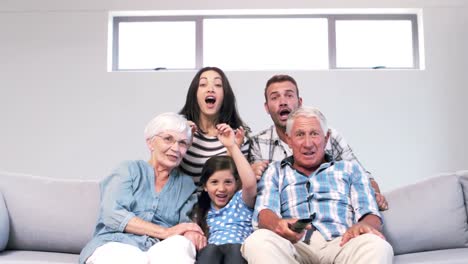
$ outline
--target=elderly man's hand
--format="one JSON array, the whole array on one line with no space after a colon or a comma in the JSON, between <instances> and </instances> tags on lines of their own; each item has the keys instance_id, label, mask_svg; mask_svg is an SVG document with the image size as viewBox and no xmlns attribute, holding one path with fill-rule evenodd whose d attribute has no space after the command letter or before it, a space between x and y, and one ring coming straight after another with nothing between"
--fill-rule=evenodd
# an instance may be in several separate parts
<instances>
[{"instance_id":1,"label":"elderly man's hand","mask_svg":"<svg viewBox=\"0 0 468 264\"><path fill-rule=\"evenodd\" d=\"M263 161L258 161L251 164L252 170L253 170L256 177L257 181L260 180L263 173L268 166L269 162L270 161L265 160Z\"/></svg>"},{"instance_id":2,"label":"elderly man's hand","mask_svg":"<svg viewBox=\"0 0 468 264\"><path fill-rule=\"evenodd\" d=\"M301 240L304 235L305 235L305 231L301 232L302 233L297 233L291 230L289 226L290 225L294 224L297 220L298 219L283 219L279 220L277 225L275 229L273 231L284 238L288 240L292 243L296 243ZM304 229L307 230L311 228L311 226L309 225Z\"/></svg>"},{"instance_id":3,"label":"elderly man's hand","mask_svg":"<svg viewBox=\"0 0 468 264\"><path fill-rule=\"evenodd\" d=\"M388 209L388 204L385 197L380 193L377 193L376 191L375 195L377 203L378 206L380 211L384 211Z\"/></svg>"},{"instance_id":4,"label":"elderly man's hand","mask_svg":"<svg viewBox=\"0 0 468 264\"><path fill-rule=\"evenodd\" d=\"M362 222L358 222L349 228L342 237L341 241L340 246L342 246L352 239L359 236L359 235L369 233L374 234L380 237L385 240L385 238L382 233L370 225L366 223Z\"/></svg>"},{"instance_id":5,"label":"elderly man's hand","mask_svg":"<svg viewBox=\"0 0 468 264\"><path fill-rule=\"evenodd\" d=\"M207 242L207 241L206 237L198 232L192 231L188 231L184 233L184 237L185 237L191 241L194 244L197 251L200 250L206 246Z\"/></svg>"}]
</instances>

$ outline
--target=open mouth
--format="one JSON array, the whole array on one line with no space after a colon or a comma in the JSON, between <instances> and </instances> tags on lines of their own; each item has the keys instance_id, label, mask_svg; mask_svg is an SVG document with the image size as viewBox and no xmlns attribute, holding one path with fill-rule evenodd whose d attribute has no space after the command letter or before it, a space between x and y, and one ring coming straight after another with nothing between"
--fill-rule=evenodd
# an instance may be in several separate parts
<instances>
[{"instance_id":1,"label":"open mouth","mask_svg":"<svg viewBox=\"0 0 468 264\"><path fill-rule=\"evenodd\" d=\"M209 96L205 98L205 103L209 105L211 105L215 104L216 100L216 98L212 96Z\"/></svg>"},{"instance_id":2,"label":"open mouth","mask_svg":"<svg viewBox=\"0 0 468 264\"><path fill-rule=\"evenodd\" d=\"M289 109L284 109L280 111L279 114L282 118L287 118L291 112Z\"/></svg>"},{"instance_id":3,"label":"open mouth","mask_svg":"<svg viewBox=\"0 0 468 264\"><path fill-rule=\"evenodd\" d=\"M227 197L227 194L216 194L216 198L217 197L221 199L223 199Z\"/></svg>"}]
</instances>

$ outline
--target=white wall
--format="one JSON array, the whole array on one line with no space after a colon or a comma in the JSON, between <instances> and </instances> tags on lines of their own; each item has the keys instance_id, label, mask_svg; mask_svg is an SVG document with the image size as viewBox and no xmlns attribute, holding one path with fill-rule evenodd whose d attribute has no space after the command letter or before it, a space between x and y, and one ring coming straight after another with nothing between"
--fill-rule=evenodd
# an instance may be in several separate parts
<instances>
[{"instance_id":1,"label":"white wall","mask_svg":"<svg viewBox=\"0 0 468 264\"><path fill-rule=\"evenodd\" d=\"M426 71L309 71L287 72L297 78L305 104L319 106L328 117L332 126L342 132L366 167L373 172L383 189L387 190L447 171L468 169L468 128L466 110L468 74L468 4L464 1L429 1L417 0L400 3L393 1L286 1L161 1L63 1L4 1L0 5L0 170L28 173L50 177L89 178L104 177L121 159L147 159L142 133L145 123L156 114L167 111L178 111L182 106L189 83L195 72L108 73L106 69L107 27L108 11L124 10L276 8L331 8L400 7L423 8ZM266 80L276 72L227 72L236 93L241 114L255 132L272 123L263 109L263 90Z\"/></svg>"}]
</instances>

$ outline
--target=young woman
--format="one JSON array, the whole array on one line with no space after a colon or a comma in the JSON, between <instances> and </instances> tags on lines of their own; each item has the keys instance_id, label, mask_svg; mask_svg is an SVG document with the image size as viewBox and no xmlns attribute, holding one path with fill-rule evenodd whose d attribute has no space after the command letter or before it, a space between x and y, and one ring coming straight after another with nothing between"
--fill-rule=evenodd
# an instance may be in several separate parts
<instances>
[{"instance_id":1,"label":"young woman","mask_svg":"<svg viewBox=\"0 0 468 264\"><path fill-rule=\"evenodd\" d=\"M192 144L182 161L180 167L183 172L193 177L195 182L198 183L203 166L210 157L227 154L227 150L217 138L218 131L216 126L223 123L227 124L235 131L236 143L241 146L241 150L246 157L248 154L248 146L246 138L248 135L249 129L239 116L236 105L236 99L232 89L226 76L221 69L214 67L205 67L198 71L194 77L188 91L185 104L180 113L192 122L194 135Z\"/></svg>"},{"instance_id":2,"label":"young woman","mask_svg":"<svg viewBox=\"0 0 468 264\"><path fill-rule=\"evenodd\" d=\"M202 170L200 183L202 184L203 190L199 198L197 210L197 222L208 238L208 245L200 251L197 257L197 263L245 263L240 251L240 248L246 237L253 233L251 221L256 195L256 179L253 170L236 143L233 130L226 124L221 124L217 126L219 131L218 136L219 140L226 148L230 156L217 156L209 158Z\"/></svg>"}]
</instances>

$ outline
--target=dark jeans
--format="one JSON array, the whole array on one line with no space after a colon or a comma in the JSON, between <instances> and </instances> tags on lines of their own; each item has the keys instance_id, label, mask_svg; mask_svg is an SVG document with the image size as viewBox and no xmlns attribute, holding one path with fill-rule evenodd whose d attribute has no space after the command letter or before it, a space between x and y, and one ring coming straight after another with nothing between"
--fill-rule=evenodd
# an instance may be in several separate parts
<instances>
[{"instance_id":1,"label":"dark jeans","mask_svg":"<svg viewBox=\"0 0 468 264\"><path fill-rule=\"evenodd\" d=\"M197 264L243 264L247 263L241 254L240 250L241 244L225 244L221 245L209 244L199 252L197 256Z\"/></svg>"}]
</instances>

